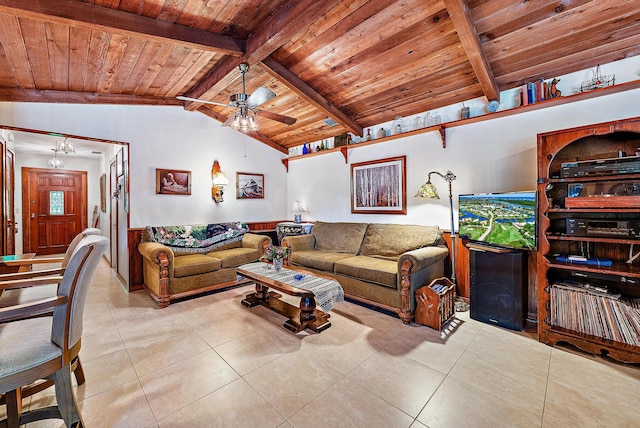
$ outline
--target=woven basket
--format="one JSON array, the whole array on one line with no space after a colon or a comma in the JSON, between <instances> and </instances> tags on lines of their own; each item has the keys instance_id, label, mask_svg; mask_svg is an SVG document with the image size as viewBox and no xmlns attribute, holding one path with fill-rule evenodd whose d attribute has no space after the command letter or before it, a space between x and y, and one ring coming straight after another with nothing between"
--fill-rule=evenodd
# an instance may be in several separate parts
<instances>
[{"instance_id":1,"label":"woven basket","mask_svg":"<svg viewBox=\"0 0 640 428\"><path fill-rule=\"evenodd\" d=\"M615 75L611 75L605 76L601 75L600 67L597 65L595 73L595 78L582 82L581 87L581 92L585 92L614 85L615 83Z\"/></svg>"}]
</instances>

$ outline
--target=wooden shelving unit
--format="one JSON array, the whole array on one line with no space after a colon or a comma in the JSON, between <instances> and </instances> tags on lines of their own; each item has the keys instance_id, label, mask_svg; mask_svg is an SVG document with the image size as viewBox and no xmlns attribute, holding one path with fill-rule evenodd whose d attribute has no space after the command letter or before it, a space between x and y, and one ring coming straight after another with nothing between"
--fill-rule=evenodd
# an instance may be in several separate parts
<instances>
[{"instance_id":1,"label":"wooden shelving unit","mask_svg":"<svg viewBox=\"0 0 640 428\"><path fill-rule=\"evenodd\" d=\"M640 145L640 117L548 133L538 135L538 193L539 249L537 254L538 288L538 332L540 341L552 346L559 342L566 342L593 354L604 354L623 362L640 362L640 347L630 322L633 313L627 311L629 299L640 299L640 264L638 260L628 262L631 253L638 250L640 242L633 225L640 221L640 212L636 206L639 197L634 190L630 193L625 183L640 183L640 174L624 174L617 169L592 171L581 170L580 174L590 174L579 178L562 178L562 163L589 160L603 165L602 159L612 158L611 153L625 152L632 155ZM576 255L607 262L600 265L558 261L557 255ZM593 207L588 205L572 208L571 199L578 197L588 202L590 195L583 195L583 190L587 190L587 183L595 189ZM584 223L582 228L568 231L568 219L577 219ZM578 195L570 195L568 188L576 183L585 183ZM611 232L598 226L604 223L613 224ZM603 202L602 194L611 195L611 204Z\"/></svg>"},{"instance_id":2,"label":"wooden shelving unit","mask_svg":"<svg viewBox=\"0 0 640 428\"><path fill-rule=\"evenodd\" d=\"M348 163L348 151L397 139L429 132L439 132L441 136L443 148L446 148L446 129L453 128L466 125L524 113L544 108L576 102L640 88L640 80L633 81L624 83L608 87L561 97L496 112L473 117L466 119L457 120L437 125L392 135L361 143L352 144L347 146L342 146L309 154L292 156L282 159L282 163L288 171L289 162L305 158L332 153L339 152L343 154L346 163Z\"/></svg>"}]
</instances>

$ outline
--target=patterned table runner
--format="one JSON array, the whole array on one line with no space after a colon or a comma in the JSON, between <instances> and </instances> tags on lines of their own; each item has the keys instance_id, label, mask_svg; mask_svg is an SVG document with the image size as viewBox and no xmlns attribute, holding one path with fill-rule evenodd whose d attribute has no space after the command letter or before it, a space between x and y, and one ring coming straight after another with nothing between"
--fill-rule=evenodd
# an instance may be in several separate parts
<instances>
[{"instance_id":1,"label":"patterned table runner","mask_svg":"<svg viewBox=\"0 0 640 428\"><path fill-rule=\"evenodd\" d=\"M316 299L318 305L322 311L326 313L333 309L335 303L339 303L344 302L344 293L340 284L336 280L318 277L310 274L304 274L300 272L287 269L283 267L280 272L276 272L272 265L262 262L256 262L240 266L239 268L286 284L297 288L312 292ZM300 275L302 278L296 280Z\"/></svg>"}]
</instances>

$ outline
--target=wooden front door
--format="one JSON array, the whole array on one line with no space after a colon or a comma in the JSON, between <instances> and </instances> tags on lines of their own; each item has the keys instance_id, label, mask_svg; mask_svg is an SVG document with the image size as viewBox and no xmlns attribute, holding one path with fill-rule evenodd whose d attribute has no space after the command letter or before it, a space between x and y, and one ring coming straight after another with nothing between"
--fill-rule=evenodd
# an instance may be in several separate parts
<instances>
[{"instance_id":1,"label":"wooden front door","mask_svg":"<svg viewBox=\"0 0 640 428\"><path fill-rule=\"evenodd\" d=\"M87 171L56 170L33 168L22 168L23 201L24 253L32 252L41 255L64 253L74 236L87 227Z\"/></svg>"}]
</instances>

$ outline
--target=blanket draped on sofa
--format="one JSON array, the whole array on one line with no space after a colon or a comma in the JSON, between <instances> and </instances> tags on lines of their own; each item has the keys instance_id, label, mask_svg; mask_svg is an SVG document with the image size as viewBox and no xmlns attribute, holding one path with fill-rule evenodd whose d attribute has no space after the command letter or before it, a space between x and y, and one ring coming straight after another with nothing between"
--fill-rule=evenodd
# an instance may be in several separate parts
<instances>
[{"instance_id":1,"label":"blanket draped on sofa","mask_svg":"<svg viewBox=\"0 0 640 428\"><path fill-rule=\"evenodd\" d=\"M148 236L155 242L168 246L175 252L180 253L206 253L210 252L214 249L236 242L241 241L245 233L249 232L249 228L245 223L237 222L222 223L202 225L186 226L146 226Z\"/></svg>"}]
</instances>

